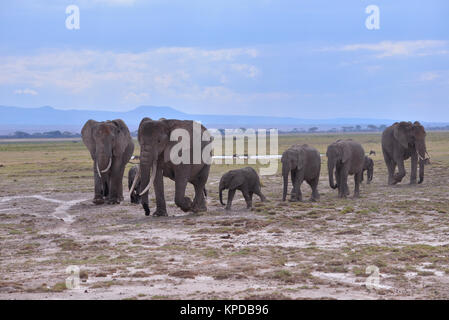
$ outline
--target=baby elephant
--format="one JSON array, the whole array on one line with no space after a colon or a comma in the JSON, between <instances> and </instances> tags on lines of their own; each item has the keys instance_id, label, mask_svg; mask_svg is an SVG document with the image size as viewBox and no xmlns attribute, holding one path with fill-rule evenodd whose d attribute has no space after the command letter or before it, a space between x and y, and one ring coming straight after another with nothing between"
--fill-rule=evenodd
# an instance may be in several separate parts
<instances>
[{"instance_id":1,"label":"baby elephant","mask_svg":"<svg viewBox=\"0 0 449 320\"><path fill-rule=\"evenodd\" d=\"M367 171L367 185L368 183L369 185L373 178L373 173L374 163L372 159L370 157L366 156L365 155L364 161L363 172L362 170L361 181L365 180L364 179L364 172Z\"/></svg>"},{"instance_id":2,"label":"baby elephant","mask_svg":"<svg viewBox=\"0 0 449 320\"><path fill-rule=\"evenodd\" d=\"M306 181L310 186L312 190L311 201L316 201L320 198L317 188L320 176L321 162L320 153L314 148L306 144L302 145L297 144L292 146L283 153L281 160L282 164L283 186L283 192L282 201L286 200L288 184L288 177L290 173L293 187L291 194L291 202L302 201L302 194L300 188L303 181Z\"/></svg>"},{"instance_id":3,"label":"baby elephant","mask_svg":"<svg viewBox=\"0 0 449 320\"><path fill-rule=\"evenodd\" d=\"M244 197L249 210L252 206L252 198L254 193L258 195L263 203L266 199L265 197L261 192L261 187L259 177L257 173L252 167L246 167L241 169L237 169L229 171L223 175L220 181L219 188L219 193L220 203L224 205L222 198L222 191L225 189L229 189L226 210L230 210L233 198L236 190L240 190Z\"/></svg>"},{"instance_id":4,"label":"baby elephant","mask_svg":"<svg viewBox=\"0 0 449 320\"><path fill-rule=\"evenodd\" d=\"M130 193L130 199L131 203L138 204L140 203L140 196L138 190L140 190L140 169L139 165L135 165L129 170L128 177L128 186Z\"/></svg>"}]
</instances>

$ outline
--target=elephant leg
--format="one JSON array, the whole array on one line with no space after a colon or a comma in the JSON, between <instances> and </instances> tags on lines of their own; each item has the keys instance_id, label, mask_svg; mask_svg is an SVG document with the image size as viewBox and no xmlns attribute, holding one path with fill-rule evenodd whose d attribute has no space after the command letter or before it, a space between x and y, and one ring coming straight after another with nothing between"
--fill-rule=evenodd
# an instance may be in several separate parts
<instances>
[{"instance_id":1,"label":"elephant leg","mask_svg":"<svg viewBox=\"0 0 449 320\"><path fill-rule=\"evenodd\" d=\"M265 202L266 201L266 197L262 194L260 186L258 187L254 190L254 192L257 196L258 195L261 201L261 202Z\"/></svg>"},{"instance_id":2,"label":"elephant leg","mask_svg":"<svg viewBox=\"0 0 449 320\"><path fill-rule=\"evenodd\" d=\"M319 177L317 177L311 180L307 181L312 190L312 192L311 196L310 201L315 202L313 201L318 201L320 198L320 196L317 189L319 180Z\"/></svg>"},{"instance_id":3,"label":"elephant leg","mask_svg":"<svg viewBox=\"0 0 449 320\"><path fill-rule=\"evenodd\" d=\"M295 169L293 170L291 170L291 176L292 188L290 196L290 201L297 201L296 194L297 193L296 188L296 178L297 170Z\"/></svg>"},{"instance_id":4,"label":"elephant leg","mask_svg":"<svg viewBox=\"0 0 449 320\"><path fill-rule=\"evenodd\" d=\"M341 168L336 168L335 171L335 180L337 185L338 193L338 197L340 197L341 190L342 186L341 175Z\"/></svg>"},{"instance_id":5,"label":"elephant leg","mask_svg":"<svg viewBox=\"0 0 449 320\"><path fill-rule=\"evenodd\" d=\"M152 214L155 216L167 216L166 204L165 199L164 191L163 176L163 171L160 165L159 167L158 165L157 169L153 184L155 194L156 202L156 211Z\"/></svg>"},{"instance_id":6,"label":"elephant leg","mask_svg":"<svg viewBox=\"0 0 449 320\"><path fill-rule=\"evenodd\" d=\"M247 209L251 209L252 207L252 201L251 197L247 188L242 188L242 190L241 191L247 205Z\"/></svg>"},{"instance_id":7,"label":"elephant leg","mask_svg":"<svg viewBox=\"0 0 449 320\"><path fill-rule=\"evenodd\" d=\"M363 182L364 180L364 174L365 170L362 170L361 179L360 177L360 182Z\"/></svg>"},{"instance_id":8,"label":"elephant leg","mask_svg":"<svg viewBox=\"0 0 449 320\"><path fill-rule=\"evenodd\" d=\"M228 194L227 204L225 208L226 210L230 210L231 208L233 198L235 194L236 189L229 189Z\"/></svg>"},{"instance_id":9,"label":"elephant leg","mask_svg":"<svg viewBox=\"0 0 449 320\"><path fill-rule=\"evenodd\" d=\"M303 200L302 197L301 186L304 180L304 171L302 168L298 173L296 177L296 197L298 201L302 201Z\"/></svg>"},{"instance_id":10,"label":"elephant leg","mask_svg":"<svg viewBox=\"0 0 449 320\"><path fill-rule=\"evenodd\" d=\"M123 181L124 173L126 165L126 164L125 162L124 164L122 160L122 164L120 168L120 172L119 173L121 178L119 183L118 184L118 188L117 193L119 201L124 201L123 190Z\"/></svg>"},{"instance_id":11,"label":"elephant leg","mask_svg":"<svg viewBox=\"0 0 449 320\"><path fill-rule=\"evenodd\" d=\"M114 159L112 164L110 176L109 193L107 202L109 203L107 204L119 204L120 202L120 198L119 191L120 191L122 187L121 188L119 187L123 185L123 177L124 176L120 175L121 171L121 163L115 159Z\"/></svg>"},{"instance_id":12,"label":"elephant leg","mask_svg":"<svg viewBox=\"0 0 449 320\"><path fill-rule=\"evenodd\" d=\"M349 194L349 190L347 182L348 176L348 167L347 169L344 165L340 173L341 188L340 195L341 198L347 198L345 197Z\"/></svg>"},{"instance_id":13,"label":"elephant leg","mask_svg":"<svg viewBox=\"0 0 449 320\"><path fill-rule=\"evenodd\" d=\"M96 169L96 162L94 161L93 169L94 173L94 196L93 203L98 205L100 204L104 204L103 191L103 182Z\"/></svg>"},{"instance_id":14,"label":"elephant leg","mask_svg":"<svg viewBox=\"0 0 449 320\"><path fill-rule=\"evenodd\" d=\"M397 164L398 166L398 174L397 172L394 176L394 183L392 184L395 184L402 181L403 178L406 174L404 163L405 162L401 159Z\"/></svg>"},{"instance_id":15,"label":"elephant leg","mask_svg":"<svg viewBox=\"0 0 449 320\"><path fill-rule=\"evenodd\" d=\"M387 154L385 150L383 150L384 158L388 171L388 185L392 185L395 184L394 177L395 170L396 164L392 158Z\"/></svg>"},{"instance_id":16,"label":"elephant leg","mask_svg":"<svg viewBox=\"0 0 449 320\"><path fill-rule=\"evenodd\" d=\"M187 183L187 178L183 177L182 178L176 177L175 182L175 204L179 207L180 207L182 211L187 212L191 210L192 208L192 202L190 198L185 196L185 194Z\"/></svg>"},{"instance_id":17,"label":"elephant leg","mask_svg":"<svg viewBox=\"0 0 449 320\"><path fill-rule=\"evenodd\" d=\"M411 157L411 167L410 180L410 184L416 184L417 182L417 172L418 162L418 158L416 154L413 154Z\"/></svg>"},{"instance_id":18,"label":"elephant leg","mask_svg":"<svg viewBox=\"0 0 449 320\"><path fill-rule=\"evenodd\" d=\"M354 192L354 198L358 198L360 195L360 189L361 175L363 175L359 172L354 174L354 181L355 185Z\"/></svg>"},{"instance_id":19,"label":"elephant leg","mask_svg":"<svg viewBox=\"0 0 449 320\"><path fill-rule=\"evenodd\" d=\"M193 203L193 211L196 212L202 212L207 211L206 201L205 200L204 191L205 185L201 184L194 184L195 194L194 200Z\"/></svg>"},{"instance_id":20,"label":"elephant leg","mask_svg":"<svg viewBox=\"0 0 449 320\"><path fill-rule=\"evenodd\" d=\"M195 188L195 196L194 200L193 207L194 212L202 212L207 211L207 206L204 192L208 177L210 168L210 166L204 166L202 170L199 173L196 180L193 184Z\"/></svg>"}]
</instances>

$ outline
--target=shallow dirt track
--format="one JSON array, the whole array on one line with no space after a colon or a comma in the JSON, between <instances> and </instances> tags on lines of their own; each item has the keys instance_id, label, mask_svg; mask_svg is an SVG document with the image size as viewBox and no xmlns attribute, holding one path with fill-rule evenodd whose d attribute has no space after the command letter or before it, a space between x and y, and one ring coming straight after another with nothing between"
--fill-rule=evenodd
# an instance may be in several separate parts
<instances>
[{"instance_id":1,"label":"shallow dirt track","mask_svg":"<svg viewBox=\"0 0 449 320\"><path fill-rule=\"evenodd\" d=\"M449 204L448 193L449 167L448 134L442 133L428 136L428 147L433 163L426 168L425 182L420 185L408 186L408 173L402 183L393 187L386 186L386 171L378 142L379 136L352 136L366 142L365 150L376 150L374 179L370 186L363 182L360 199L337 199L337 192L329 188L324 157L319 190L321 197L319 202L290 203L281 201L282 178L279 174L261 177L263 194L270 200L262 204L255 195L253 211L247 210L242 195L237 191L232 212L226 212L218 201L217 183L222 173L231 167L217 166L212 169L208 184L208 211L200 214L186 214L174 206L173 182L165 180L169 217L145 217L140 206L130 204L128 198L121 205L93 205L91 164L83 147L76 143L65 142L59 146L4 146L0 151L0 209L0 299L109 299L230 299L301 299L305 298L370 299L449 299ZM78 266L81 270L80 289L67 289L65 284L68 266ZM379 267L379 286L369 289L366 285L368 265ZM324 145L335 137L308 137L308 143L318 145L321 153ZM283 148L293 140L307 140L300 136L281 141ZM302 189L305 200L310 196L310 188L304 183ZM352 196L354 182L351 177L349 184ZM189 185L188 194L193 195L193 189Z\"/></svg>"}]
</instances>

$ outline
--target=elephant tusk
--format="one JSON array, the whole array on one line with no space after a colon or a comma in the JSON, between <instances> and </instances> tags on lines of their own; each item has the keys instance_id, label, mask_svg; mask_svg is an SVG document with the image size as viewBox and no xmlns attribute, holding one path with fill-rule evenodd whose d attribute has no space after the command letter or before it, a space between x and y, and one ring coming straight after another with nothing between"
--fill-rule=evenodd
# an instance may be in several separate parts
<instances>
[{"instance_id":1,"label":"elephant tusk","mask_svg":"<svg viewBox=\"0 0 449 320\"><path fill-rule=\"evenodd\" d=\"M150 180L148 184L144 190L139 194L141 196L147 192L148 192L150 188L154 181L156 173L157 167L157 163L155 160L153 163L151 175Z\"/></svg>"},{"instance_id":2,"label":"elephant tusk","mask_svg":"<svg viewBox=\"0 0 449 320\"><path fill-rule=\"evenodd\" d=\"M96 166L97 172L100 178L102 177L98 164L98 163L97 161Z\"/></svg>"},{"instance_id":3,"label":"elephant tusk","mask_svg":"<svg viewBox=\"0 0 449 320\"><path fill-rule=\"evenodd\" d=\"M425 159L418 153L420 152L417 152L418 158L419 160L424 161Z\"/></svg>"},{"instance_id":4,"label":"elephant tusk","mask_svg":"<svg viewBox=\"0 0 449 320\"><path fill-rule=\"evenodd\" d=\"M101 171L101 173L107 173L105 172L109 171L110 168L112 164L112 158L110 158L108 165L106 169Z\"/></svg>"},{"instance_id":5,"label":"elephant tusk","mask_svg":"<svg viewBox=\"0 0 449 320\"><path fill-rule=\"evenodd\" d=\"M138 170L135 177L133 181L133 183L131 187L129 192L129 196L131 196L140 177L140 167L138 164Z\"/></svg>"}]
</instances>

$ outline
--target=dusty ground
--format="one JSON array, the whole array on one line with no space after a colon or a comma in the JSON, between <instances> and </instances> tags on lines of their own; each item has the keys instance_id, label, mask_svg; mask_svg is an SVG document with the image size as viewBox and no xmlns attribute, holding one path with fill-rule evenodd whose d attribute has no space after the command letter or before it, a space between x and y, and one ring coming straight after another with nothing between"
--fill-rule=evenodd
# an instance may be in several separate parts
<instances>
[{"instance_id":1,"label":"dusty ground","mask_svg":"<svg viewBox=\"0 0 449 320\"><path fill-rule=\"evenodd\" d=\"M263 191L270 202L260 203L256 197L254 210L247 211L241 193L236 195L232 212L226 212L218 202L217 183L222 173L232 167L214 165L209 180L208 212L199 215L185 214L173 205L173 182L165 180L169 218L145 217L141 208L126 201L119 205L92 205L93 190L92 165L87 151L81 142L52 142L0 144L0 299L180 299L255 299L259 298L278 299L326 298L349 299L449 299L449 204L447 183L449 176L449 133L429 133L427 141L433 164L426 167L425 181L422 185L408 186L408 174L402 184L392 187L386 186L386 169L382 158L379 134L351 136L362 143L367 151L376 150L374 179L371 185L363 184L360 199L337 200L336 191L329 188L324 157L319 189L322 199L316 203L281 203L281 178L279 174L262 177ZM326 145L337 139L335 135L297 136L281 137L280 152L294 142L307 142L325 153ZM65 284L68 266L81 267L80 289L67 289ZM378 286L369 290L365 284L369 276L366 272L367 266L378 266L380 275ZM302 187L305 198L309 198L310 190L306 183ZM352 194L353 182L351 178L350 187Z\"/></svg>"}]
</instances>

